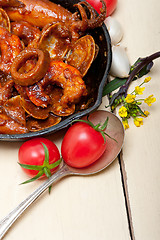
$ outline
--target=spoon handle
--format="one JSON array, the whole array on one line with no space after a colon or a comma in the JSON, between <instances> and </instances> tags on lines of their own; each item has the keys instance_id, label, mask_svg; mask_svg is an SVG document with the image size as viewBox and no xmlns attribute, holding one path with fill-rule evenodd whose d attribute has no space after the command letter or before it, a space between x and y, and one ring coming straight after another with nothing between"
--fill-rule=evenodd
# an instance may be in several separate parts
<instances>
[{"instance_id":1,"label":"spoon handle","mask_svg":"<svg viewBox=\"0 0 160 240\"><path fill-rule=\"evenodd\" d=\"M0 222L0 239L4 238L3 237L12 225L25 210L41 195L45 190L55 182L62 178L63 177L68 175L72 173L70 172L65 164L63 164L63 166L54 174L48 179L39 187L23 201L12 211L3 219Z\"/></svg>"}]
</instances>

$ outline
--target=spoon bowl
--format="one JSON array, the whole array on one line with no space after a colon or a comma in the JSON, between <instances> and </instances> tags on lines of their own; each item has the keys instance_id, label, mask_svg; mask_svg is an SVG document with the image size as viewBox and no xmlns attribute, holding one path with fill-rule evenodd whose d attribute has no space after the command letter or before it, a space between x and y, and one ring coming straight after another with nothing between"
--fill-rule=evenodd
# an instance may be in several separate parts
<instances>
[{"instance_id":1,"label":"spoon bowl","mask_svg":"<svg viewBox=\"0 0 160 240\"><path fill-rule=\"evenodd\" d=\"M106 136L107 143L107 147L103 155L94 163L84 168L75 168L68 166L63 160L60 165L59 170L48 179L22 202L12 211L3 219L0 222L0 239L2 239L6 233L19 216L49 187L54 183L62 178L66 176L73 175L82 175L82 176L95 174L103 170L112 163L119 153L123 145L124 139L124 129L122 124L118 117L112 113L107 111L100 110L92 113L89 118L93 124L103 123L105 119L109 118L108 123L107 129L105 131L110 137Z\"/></svg>"},{"instance_id":2,"label":"spoon bowl","mask_svg":"<svg viewBox=\"0 0 160 240\"><path fill-rule=\"evenodd\" d=\"M114 114L110 112L102 110L98 110L89 115L89 120L95 125L99 123L103 123L105 119L107 119L108 116L108 125L105 131L111 138L107 137L106 135L107 146L105 151L103 155L94 163L84 168L75 168L68 166L68 168L75 176L75 174L80 175L88 175L97 173L101 171L111 164L120 152L123 145L124 139L124 128L121 122L118 117ZM82 118L86 120L86 117Z\"/></svg>"}]
</instances>

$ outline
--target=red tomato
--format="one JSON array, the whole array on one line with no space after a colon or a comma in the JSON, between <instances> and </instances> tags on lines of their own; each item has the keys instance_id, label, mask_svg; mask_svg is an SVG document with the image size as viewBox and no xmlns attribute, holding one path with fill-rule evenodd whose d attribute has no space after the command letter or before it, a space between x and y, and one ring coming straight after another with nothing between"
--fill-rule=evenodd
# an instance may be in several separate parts
<instances>
[{"instance_id":1,"label":"red tomato","mask_svg":"<svg viewBox=\"0 0 160 240\"><path fill-rule=\"evenodd\" d=\"M43 165L45 157L45 153L44 146L41 144L44 143L48 150L49 156L49 160L48 158L49 164L52 164L60 159L60 154L58 149L56 145L51 141L45 138L35 138L30 140L29 140L22 144L19 150L18 156L19 158L19 163L22 164L30 165L34 165L38 166ZM35 170L27 169L23 168L23 169L28 175L33 176L37 175L39 171ZM50 169L51 173L53 173L56 169L57 167Z\"/></svg>"},{"instance_id":2,"label":"red tomato","mask_svg":"<svg viewBox=\"0 0 160 240\"><path fill-rule=\"evenodd\" d=\"M106 148L107 142L105 142L103 137L101 133L97 131L89 125L87 123L81 122L77 122L69 128L64 137L61 148L61 153L64 160L68 165L77 168L82 168L87 166L91 164L97 160L104 152Z\"/></svg>"},{"instance_id":3,"label":"red tomato","mask_svg":"<svg viewBox=\"0 0 160 240\"><path fill-rule=\"evenodd\" d=\"M107 9L107 13L106 17L111 15L114 11L116 9L117 3L118 0L104 0L106 4ZM102 2L101 4L100 0L87 0L87 2L91 4L95 9L98 13L100 13L100 9L102 6Z\"/></svg>"}]
</instances>

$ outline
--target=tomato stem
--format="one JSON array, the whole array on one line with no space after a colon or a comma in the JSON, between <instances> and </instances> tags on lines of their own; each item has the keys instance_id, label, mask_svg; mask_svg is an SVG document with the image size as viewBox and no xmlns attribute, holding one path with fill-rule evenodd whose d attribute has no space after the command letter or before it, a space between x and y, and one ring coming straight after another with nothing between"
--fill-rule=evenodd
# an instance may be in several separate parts
<instances>
[{"instance_id":1,"label":"tomato stem","mask_svg":"<svg viewBox=\"0 0 160 240\"><path fill-rule=\"evenodd\" d=\"M44 167L44 171L45 175L49 178L51 175L51 171L46 167Z\"/></svg>"},{"instance_id":2,"label":"tomato stem","mask_svg":"<svg viewBox=\"0 0 160 240\"><path fill-rule=\"evenodd\" d=\"M101 128L102 131L103 129L103 132L106 128L108 124L109 117L108 116Z\"/></svg>"},{"instance_id":3,"label":"tomato stem","mask_svg":"<svg viewBox=\"0 0 160 240\"><path fill-rule=\"evenodd\" d=\"M37 175L30 179L20 184L24 184L32 182L40 178L44 173L44 171L42 170L40 171L39 171Z\"/></svg>"},{"instance_id":4,"label":"tomato stem","mask_svg":"<svg viewBox=\"0 0 160 240\"><path fill-rule=\"evenodd\" d=\"M101 134L104 139L104 143L106 142L106 138L105 135L106 135L113 140L117 142L116 139L113 138L105 132L104 131L107 127L109 119L109 117L107 117L107 118L101 127L101 124L99 123L96 125L93 124L89 119L89 115L87 115L87 120L79 119L71 121L73 122L71 123L76 122L83 122L89 125L95 130L101 133Z\"/></svg>"},{"instance_id":5,"label":"tomato stem","mask_svg":"<svg viewBox=\"0 0 160 240\"><path fill-rule=\"evenodd\" d=\"M33 165L23 164L19 163L19 165L23 168L31 170L35 170L38 171L38 174L32 178L20 184L24 184L32 182L38 179L43 175L45 174L47 178L51 177L52 173L51 175L51 170L58 166L61 163L62 159L61 157L58 161L57 161L51 164L49 164L49 152L47 146L43 143L41 142L43 146L44 150L45 158L43 164L44 165ZM51 187L49 187L49 194L51 190Z\"/></svg>"}]
</instances>

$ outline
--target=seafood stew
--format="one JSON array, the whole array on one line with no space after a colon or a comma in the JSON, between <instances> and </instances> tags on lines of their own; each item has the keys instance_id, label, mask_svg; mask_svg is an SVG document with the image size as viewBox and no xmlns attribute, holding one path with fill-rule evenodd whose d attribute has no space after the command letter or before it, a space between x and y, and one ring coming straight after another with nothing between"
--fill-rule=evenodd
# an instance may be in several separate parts
<instances>
[{"instance_id":1,"label":"seafood stew","mask_svg":"<svg viewBox=\"0 0 160 240\"><path fill-rule=\"evenodd\" d=\"M62 29L62 24L58 22L51 24L42 28L37 27L38 31L32 32L34 42L24 38L22 49L16 54L22 61L17 60L19 65L15 67L16 63L15 58L10 66L6 65L4 69L8 68L11 72L11 77L4 81L0 80L6 87L0 92L0 96L9 89L14 89L12 96L5 100L4 106L0 109L1 120L0 127L3 126L3 122L8 121L8 128L12 128L12 123L14 120L14 126L19 132L14 131L0 132L0 140L22 140L27 138L49 134L57 131L69 125L73 120L81 117L95 110L100 105L102 98L102 92L110 68L111 60L111 56L110 37L104 24L94 28L89 27L82 33L82 29L78 30L78 34L69 35L68 39L64 37L66 26ZM39 48L42 53L42 57L43 64L48 70L47 63L46 50L50 52L49 71L42 69L40 80L36 81L39 74L34 78L30 78L32 82L27 83L27 74L31 75L32 69L35 76L36 65L40 58L36 52L37 46L37 42ZM54 0L54 3L59 4L74 14L75 9L72 4L76 4L80 1L62 1ZM12 36L20 27L26 30L28 22L22 23L18 29L16 21L11 20ZM84 45L87 50L87 55L81 57L79 61L76 61L76 57L77 49L83 49ZM30 48L35 51L36 59L33 55L26 56L25 50ZM74 77L74 83L69 84L66 80ZM55 29L59 29L60 25L60 33L64 34L62 37L57 30L56 34L52 34ZM20 75L23 75L22 82L25 76L25 87L20 80ZM61 80L58 74L61 68L63 72ZM6 72L1 72L1 78L5 79ZM59 53L53 60L52 58L51 51L53 55ZM55 47L50 47L46 49L51 42ZM63 46L63 51L57 51L61 46ZM72 63L77 63L79 66L74 67ZM61 44L63 38L65 38L65 44ZM80 67L84 64L84 59L86 59L85 67ZM23 55L24 59L20 58L19 55ZM74 42L78 45L75 48ZM77 89L77 82L80 86ZM77 9L81 11L81 6ZM28 60L28 63L23 64ZM9 123L10 116L12 116ZM45 86L45 92L43 91Z\"/></svg>"}]
</instances>

